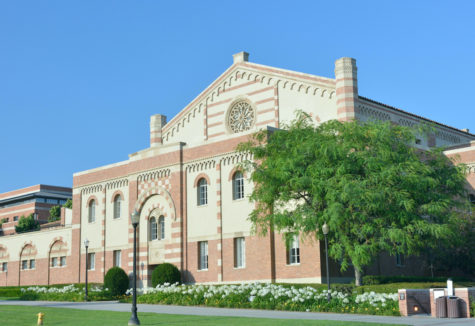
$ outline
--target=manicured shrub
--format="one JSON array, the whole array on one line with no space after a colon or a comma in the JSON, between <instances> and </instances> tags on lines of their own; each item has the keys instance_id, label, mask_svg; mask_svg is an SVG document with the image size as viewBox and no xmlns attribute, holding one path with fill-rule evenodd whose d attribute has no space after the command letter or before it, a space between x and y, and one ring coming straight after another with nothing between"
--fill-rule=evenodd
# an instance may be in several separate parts
<instances>
[{"instance_id":1,"label":"manicured shrub","mask_svg":"<svg viewBox=\"0 0 475 326\"><path fill-rule=\"evenodd\" d=\"M40 228L39 222L35 220L33 214L30 214L28 217L22 216L20 218L17 225L15 227L15 231L18 233L33 231L39 230Z\"/></svg>"},{"instance_id":2,"label":"manicured shrub","mask_svg":"<svg viewBox=\"0 0 475 326\"><path fill-rule=\"evenodd\" d=\"M364 275L363 278L363 285L373 285L382 284L397 283L406 282L410 283L415 282L447 282L448 277L433 277L426 276L428 277L422 276L393 276L371 275ZM452 277L453 282L466 282L470 281L470 278L464 277Z\"/></svg>"},{"instance_id":3,"label":"manicured shrub","mask_svg":"<svg viewBox=\"0 0 475 326\"><path fill-rule=\"evenodd\" d=\"M157 266L152 273L152 286L155 287L160 284L168 283L173 284L177 282L179 283L181 279L181 275L179 270L175 265L168 263L164 263Z\"/></svg>"},{"instance_id":4,"label":"manicured shrub","mask_svg":"<svg viewBox=\"0 0 475 326\"><path fill-rule=\"evenodd\" d=\"M119 267L111 267L106 274L104 280L104 287L108 289L113 296L121 295L125 294L125 293L129 286L129 279L127 275L124 270Z\"/></svg>"}]
</instances>

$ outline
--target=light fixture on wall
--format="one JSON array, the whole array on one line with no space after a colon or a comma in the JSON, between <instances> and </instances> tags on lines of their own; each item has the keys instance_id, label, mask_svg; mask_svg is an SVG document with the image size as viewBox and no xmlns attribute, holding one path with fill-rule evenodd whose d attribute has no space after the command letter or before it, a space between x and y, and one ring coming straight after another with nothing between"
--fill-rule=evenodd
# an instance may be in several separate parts
<instances>
[{"instance_id":1,"label":"light fixture on wall","mask_svg":"<svg viewBox=\"0 0 475 326\"><path fill-rule=\"evenodd\" d=\"M416 314L419 310L419 306L415 305L413 307L414 312L416 312Z\"/></svg>"}]
</instances>

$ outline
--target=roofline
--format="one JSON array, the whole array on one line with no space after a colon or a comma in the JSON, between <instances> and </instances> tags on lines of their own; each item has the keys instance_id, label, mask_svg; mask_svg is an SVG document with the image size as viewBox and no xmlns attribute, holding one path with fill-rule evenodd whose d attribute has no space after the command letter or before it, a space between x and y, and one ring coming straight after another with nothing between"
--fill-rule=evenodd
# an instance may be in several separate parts
<instances>
[{"instance_id":1,"label":"roofline","mask_svg":"<svg viewBox=\"0 0 475 326\"><path fill-rule=\"evenodd\" d=\"M436 121L417 115L401 109L382 103L368 98L360 95L359 94L359 98L375 104L381 105L385 107L405 114L424 120L453 130L464 134L475 138L475 134L470 133L454 127L446 125Z\"/></svg>"}]
</instances>

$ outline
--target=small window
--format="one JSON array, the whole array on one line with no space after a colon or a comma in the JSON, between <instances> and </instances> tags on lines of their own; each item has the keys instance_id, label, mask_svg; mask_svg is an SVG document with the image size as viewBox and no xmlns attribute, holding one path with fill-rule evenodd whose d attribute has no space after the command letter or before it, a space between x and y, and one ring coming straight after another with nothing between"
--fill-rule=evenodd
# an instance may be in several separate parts
<instances>
[{"instance_id":1,"label":"small window","mask_svg":"<svg viewBox=\"0 0 475 326\"><path fill-rule=\"evenodd\" d=\"M66 258L67 257L63 256L61 257L60 258L60 266L62 267L66 266Z\"/></svg>"},{"instance_id":2,"label":"small window","mask_svg":"<svg viewBox=\"0 0 475 326\"><path fill-rule=\"evenodd\" d=\"M233 176L232 182L233 192L233 200L241 199L244 198L244 180L242 172L238 171Z\"/></svg>"},{"instance_id":3,"label":"small window","mask_svg":"<svg viewBox=\"0 0 475 326\"><path fill-rule=\"evenodd\" d=\"M114 199L113 216L114 214L113 218L116 219L120 218L121 212L121 197L120 195L116 195Z\"/></svg>"},{"instance_id":4,"label":"small window","mask_svg":"<svg viewBox=\"0 0 475 326\"><path fill-rule=\"evenodd\" d=\"M154 216L150 220L149 225L150 223L150 240L157 240L158 237L157 222Z\"/></svg>"},{"instance_id":5,"label":"small window","mask_svg":"<svg viewBox=\"0 0 475 326\"><path fill-rule=\"evenodd\" d=\"M294 236L288 250L287 258L287 262L289 265L298 264L300 263L300 255L299 240L298 236Z\"/></svg>"},{"instance_id":6,"label":"small window","mask_svg":"<svg viewBox=\"0 0 475 326\"><path fill-rule=\"evenodd\" d=\"M29 262L29 268L31 269L35 269L35 259L31 259Z\"/></svg>"},{"instance_id":7,"label":"small window","mask_svg":"<svg viewBox=\"0 0 475 326\"><path fill-rule=\"evenodd\" d=\"M198 196L197 200L197 204L198 206L207 205L208 201L207 194L207 186L208 186L207 182L205 178L201 178L198 183L197 196Z\"/></svg>"},{"instance_id":8,"label":"small window","mask_svg":"<svg viewBox=\"0 0 475 326\"><path fill-rule=\"evenodd\" d=\"M161 240L165 239L165 220L164 216L160 216L158 220L158 235L159 240Z\"/></svg>"},{"instance_id":9,"label":"small window","mask_svg":"<svg viewBox=\"0 0 475 326\"><path fill-rule=\"evenodd\" d=\"M396 266L401 267L405 265L404 256L403 254L397 253L395 259L396 257Z\"/></svg>"},{"instance_id":10,"label":"small window","mask_svg":"<svg viewBox=\"0 0 475 326\"><path fill-rule=\"evenodd\" d=\"M14 216L14 220L13 218L14 221L18 221L19 217L18 216Z\"/></svg>"},{"instance_id":11,"label":"small window","mask_svg":"<svg viewBox=\"0 0 475 326\"><path fill-rule=\"evenodd\" d=\"M201 270L207 270L208 268L208 242L206 241L202 241L198 242L198 269Z\"/></svg>"},{"instance_id":12,"label":"small window","mask_svg":"<svg viewBox=\"0 0 475 326\"><path fill-rule=\"evenodd\" d=\"M28 268L28 260L22 260L22 270L27 270Z\"/></svg>"},{"instance_id":13,"label":"small window","mask_svg":"<svg viewBox=\"0 0 475 326\"><path fill-rule=\"evenodd\" d=\"M121 250L114 250L113 253L113 266L121 267Z\"/></svg>"},{"instance_id":14,"label":"small window","mask_svg":"<svg viewBox=\"0 0 475 326\"><path fill-rule=\"evenodd\" d=\"M8 270L8 264L7 262L3 262L2 265L2 270L3 272L7 272Z\"/></svg>"},{"instance_id":15,"label":"small window","mask_svg":"<svg viewBox=\"0 0 475 326\"><path fill-rule=\"evenodd\" d=\"M234 267L237 268L244 268L245 266L245 238L243 237L237 237L239 238L234 238Z\"/></svg>"},{"instance_id":16,"label":"small window","mask_svg":"<svg viewBox=\"0 0 475 326\"><path fill-rule=\"evenodd\" d=\"M58 265L58 259L57 257L53 257L51 260L51 267L57 267Z\"/></svg>"},{"instance_id":17,"label":"small window","mask_svg":"<svg viewBox=\"0 0 475 326\"><path fill-rule=\"evenodd\" d=\"M95 199L91 200L89 204L88 215L88 219L89 223L95 222L95 208L96 204L95 203Z\"/></svg>"},{"instance_id":18,"label":"small window","mask_svg":"<svg viewBox=\"0 0 475 326\"><path fill-rule=\"evenodd\" d=\"M87 269L90 270L94 270L95 268L95 253L88 253L88 260L87 265L88 263Z\"/></svg>"}]
</instances>

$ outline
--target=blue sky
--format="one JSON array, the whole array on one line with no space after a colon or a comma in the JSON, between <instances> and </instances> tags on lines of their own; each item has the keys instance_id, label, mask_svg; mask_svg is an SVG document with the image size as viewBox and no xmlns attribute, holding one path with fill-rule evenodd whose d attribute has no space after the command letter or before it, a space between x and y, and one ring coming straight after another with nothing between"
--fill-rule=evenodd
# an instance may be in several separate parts
<instances>
[{"instance_id":1,"label":"blue sky","mask_svg":"<svg viewBox=\"0 0 475 326\"><path fill-rule=\"evenodd\" d=\"M334 78L334 60L344 56L357 58L359 78L359 94L458 128L468 128L475 132L475 108L473 104L475 67L475 1L469 1L140 1L0 1L0 193L39 183L72 186L72 173L127 159L129 154L149 146L149 115L163 113L171 118L232 64L232 54L244 50L250 53L250 61L267 65Z\"/></svg>"}]
</instances>

